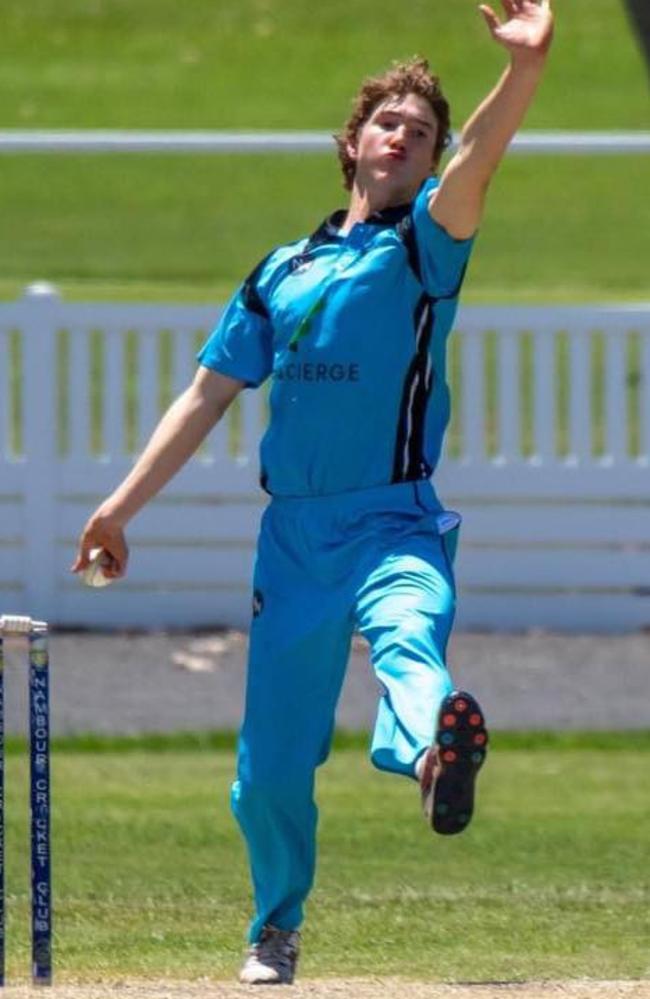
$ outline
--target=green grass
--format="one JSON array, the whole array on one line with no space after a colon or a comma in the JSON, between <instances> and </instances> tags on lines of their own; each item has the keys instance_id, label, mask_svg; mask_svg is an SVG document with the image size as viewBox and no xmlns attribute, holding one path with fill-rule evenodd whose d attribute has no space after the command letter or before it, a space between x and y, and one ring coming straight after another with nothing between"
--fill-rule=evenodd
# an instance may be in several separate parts
<instances>
[{"instance_id":1,"label":"green grass","mask_svg":"<svg viewBox=\"0 0 650 999\"><path fill-rule=\"evenodd\" d=\"M51 744L52 752L69 754L154 753L181 753L186 752L235 750L238 736L236 730L221 730L137 733L122 735L87 733L52 737ZM491 734L491 747L500 751L561 752L568 750L595 750L613 752L628 751L641 752L650 751L650 730L637 729L632 731L582 730L555 731L535 729L499 731ZM366 731L337 729L333 738L333 751L358 750L367 748L369 736ZM17 755L27 752L26 737L10 735L5 738L6 754Z\"/></svg>"},{"instance_id":2,"label":"green grass","mask_svg":"<svg viewBox=\"0 0 650 999\"><path fill-rule=\"evenodd\" d=\"M3 7L3 57L0 63L0 117L5 127L89 127L336 128L361 77L387 66L392 59L423 51L440 74L451 101L456 124L467 116L504 61L502 50L492 42L474 0L464 0L438 7L425 0L413 0L399 9L385 0L330 0L321 6L293 0L195 0L189 5L168 0L30 0L5 0ZM557 31L549 75L528 123L535 128L647 128L647 84L641 53L632 36L621 0L575 0L557 6Z\"/></svg>"},{"instance_id":3,"label":"green grass","mask_svg":"<svg viewBox=\"0 0 650 999\"><path fill-rule=\"evenodd\" d=\"M305 931L303 975L404 975L431 980L463 980L470 976L477 981L580 977L615 979L648 976L647 925L649 851L646 780L650 748L646 733L621 735L569 736L499 735L484 775L476 820L467 834L453 839L433 838L419 816L416 788L411 782L372 771L356 736L340 737L341 747L320 773L318 798L321 810L320 864ZM148 740L58 743L53 756L56 935L56 979L112 979L127 976L232 977L239 961L250 904L244 850L229 812L228 795L235 759L224 745L232 736L176 736L153 747ZM14 980L27 974L26 764L13 742L7 765L9 972Z\"/></svg>"},{"instance_id":4,"label":"green grass","mask_svg":"<svg viewBox=\"0 0 650 999\"><path fill-rule=\"evenodd\" d=\"M196 0L190 5L164 0L92 0L36 0L29 4L8 0L3 6L3 40L0 64L0 117L3 127L337 128L361 77L398 57L425 50L443 77L458 127L496 79L505 57L490 40L473 1L461 0L437 12L424 0L412 0L396 17L394 4L363 0L352 7L338 0L314 7L292 0ZM45 277L58 283L69 299L221 302L268 248L312 230L323 215L344 199L333 156L10 156L0 162L0 298L14 299L29 280ZM647 198L647 158L634 157L510 157L495 182L466 287L465 302L564 302L648 299L645 263L650 253L650 205ZM577 0L559 7L557 37L546 77L525 125L529 128L648 128L647 83L643 62L618 0Z\"/></svg>"},{"instance_id":5,"label":"green grass","mask_svg":"<svg viewBox=\"0 0 650 999\"><path fill-rule=\"evenodd\" d=\"M0 294L14 298L29 278L44 277L58 283L69 298L223 301L269 247L313 230L329 208L343 201L334 160L323 156L305 157L71 157L50 159L22 156L3 160L4 182L0 190ZM646 197L648 160L641 156L606 158L511 158L496 178L465 286L464 302L548 302L648 300L647 261L650 255L650 203Z\"/></svg>"}]
</instances>

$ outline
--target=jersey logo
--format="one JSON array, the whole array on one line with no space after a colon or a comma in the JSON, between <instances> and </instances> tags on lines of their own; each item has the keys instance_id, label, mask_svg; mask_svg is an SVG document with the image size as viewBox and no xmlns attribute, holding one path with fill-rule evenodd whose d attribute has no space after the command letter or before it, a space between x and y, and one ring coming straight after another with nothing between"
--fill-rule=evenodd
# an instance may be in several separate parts
<instances>
[{"instance_id":1,"label":"jersey logo","mask_svg":"<svg viewBox=\"0 0 650 999\"><path fill-rule=\"evenodd\" d=\"M327 288L309 309L298 325L288 344L288 349L294 352L297 351L300 340L307 336L311 330L315 317L324 309Z\"/></svg>"},{"instance_id":2,"label":"jersey logo","mask_svg":"<svg viewBox=\"0 0 650 999\"><path fill-rule=\"evenodd\" d=\"M314 265L314 260L308 257L296 256L290 261L290 272L293 274L302 274L309 270Z\"/></svg>"}]
</instances>

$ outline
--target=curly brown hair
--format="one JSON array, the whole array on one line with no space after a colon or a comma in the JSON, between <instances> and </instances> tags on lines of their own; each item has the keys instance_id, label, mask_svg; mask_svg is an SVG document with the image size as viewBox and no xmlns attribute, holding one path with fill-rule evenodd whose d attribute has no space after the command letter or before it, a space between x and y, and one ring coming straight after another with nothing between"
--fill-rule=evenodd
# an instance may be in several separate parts
<instances>
[{"instance_id":1,"label":"curly brown hair","mask_svg":"<svg viewBox=\"0 0 650 999\"><path fill-rule=\"evenodd\" d=\"M391 69L378 76L366 78L354 100L351 114L340 133L334 135L344 178L344 187L348 190L352 189L356 167L355 160L348 154L347 144L355 144L360 130L378 106L390 97L403 97L413 93L427 100L431 107L438 125L432 160L432 173L436 169L443 152L450 141L450 107L441 90L439 78L430 72L428 60L420 57L414 57L406 62L394 62Z\"/></svg>"}]
</instances>

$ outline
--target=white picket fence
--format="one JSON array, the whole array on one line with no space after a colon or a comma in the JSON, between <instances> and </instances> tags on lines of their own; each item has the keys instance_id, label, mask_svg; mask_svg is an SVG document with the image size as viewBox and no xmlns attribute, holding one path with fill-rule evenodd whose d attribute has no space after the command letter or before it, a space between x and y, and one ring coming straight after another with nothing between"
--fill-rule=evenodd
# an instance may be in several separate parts
<instances>
[{"instance_id":1,"label":"white picket fence","mask_svg":"<svg viewBox=\"0 0 650 999\"><path fill-rule=\"evenodd\" d=\"M86 590L69 572L78 533L90 512L127 472L168 401L192 379L196 345L215 323L218 308L145 305L67 304L44 295L0 306L0 609L68 625L151 628L229 625L246 627L249 620L250 580L256 528L266 497L257 486L257 443L265 421L265 392L244 392L197 456L130 526L132 554L129 578L103 591ZM436 484L446 505L463 513L462 541L457 562L460 627L505 630L534 627L606 631L650 627L650 306L542 308L466 307L459 312L450 356L455 416Z\"/></svg>"}]
</instances>

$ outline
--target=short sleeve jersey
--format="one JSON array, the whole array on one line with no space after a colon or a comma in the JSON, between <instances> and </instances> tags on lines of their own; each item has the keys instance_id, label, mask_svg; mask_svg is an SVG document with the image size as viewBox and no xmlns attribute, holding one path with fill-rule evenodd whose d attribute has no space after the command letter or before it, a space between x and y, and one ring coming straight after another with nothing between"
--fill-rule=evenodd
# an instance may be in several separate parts
<instances>
[{"instance_id":1,"label":"short sleeve jersey","mask_svg":"<svg viewBox=\"0 0 650 999\"><path fill-rule=\"evenodd\" d=\"M412 203L379 211L341 236L345 211L334 213L309 237L276 249L259 264L231 299L197 358L202 365L256 387L270 377L270 420L260 448L261 483L270 494L293 496L327 495L391 483L429 478L436 466L449 416L449 394L445 374L446 340L450 332L473 239L457 240L431 218L427 203L438 181L432 177L424 183Z\"/></svg>"}]
</instances>

